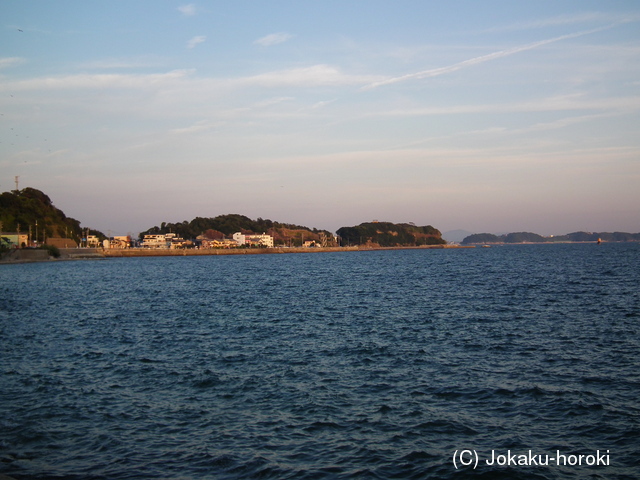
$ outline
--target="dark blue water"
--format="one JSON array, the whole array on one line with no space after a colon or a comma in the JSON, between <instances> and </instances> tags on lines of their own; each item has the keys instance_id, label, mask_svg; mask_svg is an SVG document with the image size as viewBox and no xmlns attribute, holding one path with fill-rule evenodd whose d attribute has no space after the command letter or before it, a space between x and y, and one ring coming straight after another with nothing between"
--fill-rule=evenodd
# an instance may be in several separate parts
<instances>
[{"instance_id":1,"label":"dark blue water","mask_svg":"<svg viewBox=\"0 0 640 480\"><path fill-rule=\"evenodd\" d=\"M306 254L117 259L0 266L0 472L21 479L313 479L317 478L486 479L640 479L640 244L512 246L456 250L417 250ZM491 456L508 453L568 456L564 465L486 465ZM580 454L593 461L597 452L609 455L598 465L569 465ZM455 451L467 450L463 462L478 454L478 468L452 461Z\"/></svg>"}]
</instances>

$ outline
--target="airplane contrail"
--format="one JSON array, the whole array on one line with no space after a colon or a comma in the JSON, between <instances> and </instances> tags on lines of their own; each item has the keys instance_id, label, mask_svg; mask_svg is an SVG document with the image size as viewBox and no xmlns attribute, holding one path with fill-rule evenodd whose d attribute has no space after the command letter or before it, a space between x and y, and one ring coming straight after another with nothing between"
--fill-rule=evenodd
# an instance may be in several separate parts
<instances>
[{"instance_id":1,"label":"airplane contrail","mask_svg":"<svg viewBox=\"0 0 640 480\"><path fill-rule=\"evenodd\" d=\"M366 85L362 89L372 89L382 86L414 79L421 79L434 77L453 72L468 67L536 48L545 45L564 40L578 37L602 31L613 27L618 24L612 24L607 26L560 36L523 45L477 57L447 66L391 78Z\"/></svg>"}]
</instances>

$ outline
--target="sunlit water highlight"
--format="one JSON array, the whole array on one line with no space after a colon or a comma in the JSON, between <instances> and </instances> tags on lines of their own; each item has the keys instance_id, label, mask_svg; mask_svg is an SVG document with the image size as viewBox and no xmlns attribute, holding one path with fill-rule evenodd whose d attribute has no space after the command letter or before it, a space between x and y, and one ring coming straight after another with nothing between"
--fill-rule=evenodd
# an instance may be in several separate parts
<instances>
[{"instance_id":1,"label":"sunlit water highlight","mask_svg":"<svg viewBox=\"0 0 640 480\"><path fill-rule=\"evenodd\" d=\"M186 479L439 478L640 479L640 245L634 244L510 246L467 250L416 250L309 254L119 259L0 266L0 472L21 479ZM609 466L487 466L454 468L453 453L460 449L473 449L487 459L492 451L581 454L610 450Z\"/></svg>"}]
</instances>

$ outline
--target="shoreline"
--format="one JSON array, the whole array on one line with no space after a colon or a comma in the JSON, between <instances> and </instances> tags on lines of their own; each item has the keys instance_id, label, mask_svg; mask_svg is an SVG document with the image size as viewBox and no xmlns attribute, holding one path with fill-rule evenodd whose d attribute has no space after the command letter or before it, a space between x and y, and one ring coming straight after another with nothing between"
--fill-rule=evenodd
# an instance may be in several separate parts
<instances>
[{"instance_id":1,"label":"shoreline","mask_svg":"<svg viewBox=\"0 0 640 480\"><path fill-rule=\"evenodd\" d=\"M348 252L359 252L393 250L421 250L444 249L464 249L475 248L475 246L445 245L427 245L423 246L389 247L363 247L359 246L347 247L323 247L307 248L301 247L247 248L225 249L147 249L139 248L117 249L89 248L59 248L61 256L57 258L50 257L45 250L35 249L18 249L5 253L0 259L0 264L21 264L26 263L82 260L101 260L112 258L159 257L190 256L243 255L278 254L298 254Z\"/></svg>"},{"instance_id":2,"label":"shoreline","mask_svg":"<svg viewBox=\"0 0 640 480\"><path fill-rule=\"evenodd\" d=\"M139 257L170 256L193 256L238 255L275 254L320 253L351 252L358 252L392 250L410 250L445 249L476 248L472 246L444 245L428 245L424 246L390 247L362 247L358 246L350 247L316 247L312 248L294 247L252 248L220 249L173 249L143 249L139 248L131 249L110 249L102 251L104 256L110 258Z\"/></svg>"}]
</instances>

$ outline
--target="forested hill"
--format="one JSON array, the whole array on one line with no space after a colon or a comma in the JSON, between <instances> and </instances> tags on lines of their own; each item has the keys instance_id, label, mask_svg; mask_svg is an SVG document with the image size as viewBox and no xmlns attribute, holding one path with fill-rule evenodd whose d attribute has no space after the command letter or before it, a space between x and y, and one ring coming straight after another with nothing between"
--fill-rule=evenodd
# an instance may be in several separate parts
<instances>
[{"instance_id":1,"label":"forested hill","mask_svg":"<svg viewBox=\"0 0 640 480\"><path fill-rule=\"evenodd\" d=\"M401 246L413 246L446 244L446 242L441 236L441 232L432 226L417 226L411 223L396 224L388 222L370 222L351 227L342 227L337 232L343 246L352 245L367 245L388 247Z\"/></svg>"},{"instance_id":2,"label":"forested hill","mask_svg":"<svg viewBox=\"0 0 640 480\"><path fill-rule=\"evenodd\" d=\"M60 210L54 206L50 198L42 192L32 187L0 194L0 221L2 225L0 230L4 232L27 232L31 229L33 239L39 241L52 237L66 237L79 241L81 234L80 222L67 216ZM37 231L38 240L35 236Z\"/></svg>"},{"instance_id":3,"label":"forested hill","mask_svg":"<svg viewBox=\"0 0 640 480\"><path fill-rule=\"evenodd\" d=\"M158 234L175 233L184 239L193 239L200 235L213 239L228 237L237 232L248 234L259 234L266 233L273 236L275 245L283 245L298 246L307 241L316 241L319 245L330 246L334 245L333 234L327 231L298 225L282 223L260 218L253 220L246 216L238 214L226 214L211 218L197 217L190 221L185 221L178 223L163 223L159 226L155 226L139 234L141 239L147 234Z\"/></svg>"},{"instance_id":4,"label":"forested hill","mask_svg":"<svg viewBox=\"0 0 640 480\"><path fill-rule=\"evenodd\" d=\"M517 233L511 233L500 236L488 233L475 234L467 236L461 243L466 244L492 244L537 243L551 243L574 242L595 242L599 239L605 242L636 242L640 241L640 233L612 232L576 232L558 236L548 237L544 237L534 233L528 232L519 232Z\"/></svg>"},{"instance_id":5,"label":"forested hill","mask_svg":"<svg viewBox=\"0 0 640 480\"><path fill-rule=\"evenodd\" d=\"M193 239L200 235L210 238L230 237L234 232L251 233L266 233L274 237L274 244L279 245L299 246L304 241L314 241L323 246L335 246L334 235L328 231L297 225L281 223L261 218L254 220L240 214L227 214L211 218L196 217L192 220L178 223L163 223L140 233L140 239L149 234L159 234L174 233L186 239ZM397 224L386 222L370 222L351 227L342 227L337 232L340 244L344 246L351 245L407 246L436 245L447 243L442 239L440 231L431 226L417 226L413 224Z\"/></svg>"}]
</instances>

